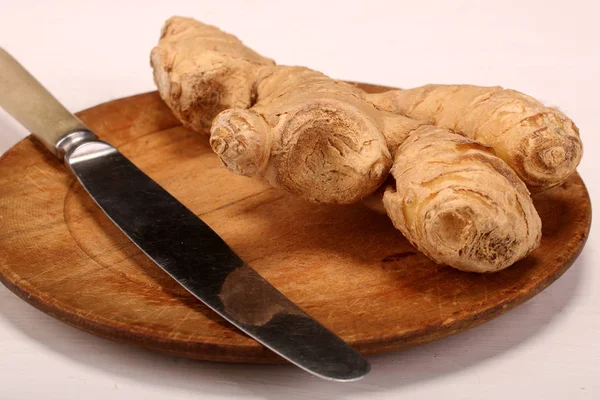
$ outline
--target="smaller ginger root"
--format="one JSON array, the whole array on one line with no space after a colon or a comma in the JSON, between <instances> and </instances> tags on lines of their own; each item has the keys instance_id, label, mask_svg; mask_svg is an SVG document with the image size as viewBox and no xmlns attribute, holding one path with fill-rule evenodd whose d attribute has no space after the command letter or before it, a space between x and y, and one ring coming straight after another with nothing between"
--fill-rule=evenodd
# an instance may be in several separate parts
<instances>
[{"instance_id":1,"label":"smaller ginger root","mask_svg":"<svg viewBox=\"0 0 600 400\"><path fill-rule=\"evenodd\" d=\"M394 90L379 94L368 95L368 99L384 110L397 113L428 122L433 125L451 130L493 148L496 154L508 164L526 184L531 191L539 192L564 182L579 164L582 154L582 147L578 129L572 121L560 111L545 106L533 98L513 90L507 90L500 87L484 87L469 85L427 85L422 87L405 90Z\"/></svg>"},{"instance_id":2,"label":"smaller ginger root","mask_svg":"<svg viewBox=\"0 0 600 400\"><path fill-rule=\"evenodd\" d=\"M489 148L457 134L451 133L443 129L424 125L413 132L396 151L392 173L396 183L386 188L383 197L383 204L393 223L415 247L440 264L447 264L462 270L477 272L493 272L507 267L525 257L539 245L541 237L541 221L534 207L526 186L506 163L491 153Z\"/></svg>"}]
</instances>

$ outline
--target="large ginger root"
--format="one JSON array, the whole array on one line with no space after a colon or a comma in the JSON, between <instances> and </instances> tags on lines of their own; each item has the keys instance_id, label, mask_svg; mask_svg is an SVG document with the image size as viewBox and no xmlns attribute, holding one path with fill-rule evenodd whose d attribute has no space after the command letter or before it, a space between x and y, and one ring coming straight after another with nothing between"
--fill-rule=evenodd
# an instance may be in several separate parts
<instances>
[{"instance_id":1,"label":"large ginger root","mask_svg":"<svg viewBox=\"0 0 600 400\"><path fill-rule=\"evenodd\" d=\"M159 45L151 52L155 79L162 97L187 126L202 132L212 119L211 146L226 166L237 174L263 177L272 184L312 201L330 203L354 203L376 191L387 178L394 159L393 175L397 185L386 190L384 202L388 215L410 241L435 261L466 270L483 272L499 270L524 257L540 243L541 225L526 187L511 168L493 153L505 156L500 140L490 144L494 149L430 124L440 120L428 117L421 121L405 116L396 97L368 95L354 86L333 80L320 73L306 68L278 66L248 49L236 38L191 19L173 18L166 23ZM208 102L202 97L216 90L224 94Z\"/></svg>"},{"instance_id":2,"label":"large ginger root","mask_svg":"<svg viewBox=\"0 0 600 400\"><path fill-rule=\"evenodd\" d=\"M369 99L382 109L402 114L464 135L481 143L492 147L498 156L507 162L532 191L541 191L560 184L575 170L582 156L582 148L578 130L574 123L561 112L553 108L546 107L535 99L518 92L497 87L481 87L469 85L427 85L422 87L408 90L395 90L380 94L367 95Z\"/></svg>"},{"instance_id":3,"label":"large ginger root","mask_svg":"<svg viewBox=\"0 0 600 400\"><path fill-rule=\"evenodd\" d=\"M527 188L508 165L491 153L489 148L463 137L440 128L432 128L426 125L419 128L401 145L396 153L392 174L395 179L395 186L388 186L383 196L384 207L395 225L414 246L439 263L444 263L463 270L478 272L492 272L506 267L527 255L539 245L541 237L541 221L533 205Z\"/></svg>"}]
</instances>

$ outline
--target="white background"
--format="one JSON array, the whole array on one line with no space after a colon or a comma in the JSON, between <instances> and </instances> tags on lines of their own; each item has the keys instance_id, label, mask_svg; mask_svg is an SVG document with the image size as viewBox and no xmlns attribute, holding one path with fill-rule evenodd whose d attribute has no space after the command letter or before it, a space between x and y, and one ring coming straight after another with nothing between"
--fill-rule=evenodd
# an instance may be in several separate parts
<instances>
[{"instance_id":1,"label":"white background","mask_svg":"<svg viewBox=\"0 0 600 400\"><path fill-rule=\"evenodd\" d=\"M600 33L597 1L447 1L334 2L301 0L292 2L240 1L56 1L0 0L0 45L13 54L70 109L78 110L117 98L154 89L149 64L149 52L157 40L163 21L171 15L192 16L240 36L246 44L283 64L306 65L337 78L383 84L407 88L428 83L469 83L510 87L529 94L565 111L580 127L586 154L578 170L588 185L596 210L600 209L599 131ZM0 399L235 399L398 399L600 399L600 237L594 228L579 260L562 278L529 302L490 323L439 342L383 356L370 357L373 372L364 380L347 384L327 383L289 366L222 365L167 357L110 342L71 328L34 309L0 286ZM27 134L0 110L0 154Z\"/></svg>"}]
</instances>

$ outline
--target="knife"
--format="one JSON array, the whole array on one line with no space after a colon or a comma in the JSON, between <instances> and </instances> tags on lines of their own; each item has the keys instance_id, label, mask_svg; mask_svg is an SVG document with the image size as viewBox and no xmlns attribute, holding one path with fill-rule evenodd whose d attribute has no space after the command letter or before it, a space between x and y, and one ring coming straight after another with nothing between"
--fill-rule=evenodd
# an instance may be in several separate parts
<instances>
[{"instance_id":1,"label":"knife","mask_svg":"<svg viewBox=\"0 0 600 400\"><path fill-rule=\"evenodd\" d=\"M47 149L64 162L96 203L130 240L134 243L154 262L194 296L248 335L297 366L321 378L338 381L354 381L366 375L370 368L368 362L340 338L312 318L266 281L246 263L205 223L109 144L102 141L77 118L65 108L7 52L0 48L0 105L34 135Z\"/></svg>"}]
</instances>

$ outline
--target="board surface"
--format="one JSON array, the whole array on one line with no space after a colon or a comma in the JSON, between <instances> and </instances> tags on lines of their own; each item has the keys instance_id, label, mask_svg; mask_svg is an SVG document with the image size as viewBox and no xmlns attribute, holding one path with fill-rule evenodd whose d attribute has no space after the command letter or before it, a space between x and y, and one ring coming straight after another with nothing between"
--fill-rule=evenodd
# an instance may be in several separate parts
<instances>
[{"instance_id":1,"label":"board surface","mask_svg":"<svg viewBox=\"0 0 600 400\"><path fill-rule=\"evenodd\" d=\"M591 223L591 204L585 185L576 173L563 185L533 197L543 223L542 246L526 259L501 272L482 276L436 265L414 249L386 218L361 206L327 206L307 203L258 181L234 175L224 168L210 149L207 138L183 128L155 92L112 101L81 112L77 115L103 139L107 140L212 227L247 262L289 298L363 354L381 353L435 340L480 324L526 301L557 279L573 262L585 243ZM185 291L143 255L96 206L63 165L29 137L4 154L0 160L0 280L21 298L43 311L71 325L100 336L165 353L207 360L260 363L282 362L280 358L233 327ZM381 87L358 84L367 91L380 91Z\"/></svg>"}]
</instances>

